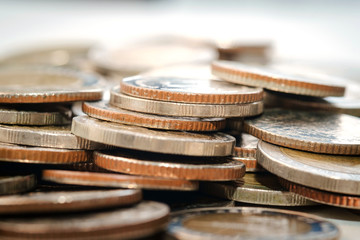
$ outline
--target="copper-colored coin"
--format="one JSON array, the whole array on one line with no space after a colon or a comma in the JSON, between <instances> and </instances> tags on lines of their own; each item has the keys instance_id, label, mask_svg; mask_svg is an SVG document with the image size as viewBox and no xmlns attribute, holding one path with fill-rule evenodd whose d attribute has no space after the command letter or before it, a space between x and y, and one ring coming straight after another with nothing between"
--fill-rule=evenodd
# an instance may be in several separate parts
<instances>
[{"instance_id":1,"label":"copper-colored coin","mask_svg":"<svg viewBox=\"0 0 360 240\"><path fill-rule=\"evenodd\" d=\"M82 150L72 150L64 149L48 148L34 147L14 145L15 144L0 143L0 161L25 163L36 164L70 164L80 162L84 162L89 161L92 157L92 153L88 151Z\"/></svg>"},{"instance_id":2,"label":"copper-colored coin","mask_svg":"<svg viewBox=\"0 0 360 240\"><path fill-rule=\"evenodd\" d=\"M303 95L322 97L333 96L343 96L345 91L345 87L336 84L341 81L339 80L328 77L323 79L318 76L306 76L306 72L301 75L283 72L265 67L255 67L244 65L240 63L228 61L215 61L212 65L212 73L216 76L227 81L240 84L257 87L260 87L275 91Z\"/></svg>"},{"instance_id":3,"label":"copper-colored coin","mask_svg":"<svg viewBox=\"0 0 360 240\"><path fill-rule=\"evenodd\" d=\"M121 82L120 91L125 94L137 97L155 100L174 102L194 103L213 104L238 104L255 102L263 100L263 89L257 88L247 87L221 81L205 79L199 79L175 77L158 77L136 76L134 77L124 78Z\"/></svg>"},{"instance_id":4,"label":"copper-colored coin","mask_svg":"<svg viewBox=\"0 0 360 240\"><path fill-rule=\"evenodd\" d=\"M227 118L226 121L226 129L230 130L231 131L235 131L239 133L241 133L243 132L244 118L242 117L235 118L237 117L233 118Z\"/></svg>"},{"instance_id":5,"label":"copper-colored coin","mask_svg":"<svg viewBox=\"0 0 360 240\"><path fill-rule=\"evenodd\" d=\"M221 118L209 118L173 117L168 117L157 115L147 114L130 111L111 106L107 103L103 102L84 102L82 108L85 113L92 117L104 120L126 124L140 126L150 128L163 129L170 130L193 131L215 131L223 129L225 126L225 119Z\"/></svg>"},{"instance_id":6,"label":"copper-colored coin","mask_svg":"<svg viewBox=\"0 0 360 240\"><path fill-rule=\"evenodd\" d=\"M266 171L258 162L256 159L257 158L246 158L238 157L234 157L231 159L242 162L245 166L246 168L246 172L261 172Z\"/></svg>"},{"instance_id":7,"label":"copper-colored coin","mask_svg":"<svg viewBox=\"0 0 360 240\"><path fill-rule=\"evenodd\" d=\"M22 195L8 196L0 197L0 214L12 214L35 213L60 212L72 212L98 209L115 207L137 203L142 199L141 190L136 190L123 190L79 191L57 192L39 192Z\"/></svg>"},{"instance_id":8,"label":"copper-colored coin","mask_svg":"<svg viewBox=\"0 0 360 240\"><path fill-rule=\"evenodd\" d=\"M265 111L261 117L246 120L244 126L245 131L258 138L271 143L291 148L319 153L350 155L360 155L360 129L353 126L360 126L360 119L349 115L323 112L292 111L290 110L272 109Z\"/></svg>"},{"instance_id":9,"label":"copper-colored coin","mask_svg":"<svg viewBox=\"0 0 360 240\"><path fill-rule=\"evenodd\" d=\"M140 176L134 176L122 174L110 173L84 172L82 171L51 170L43 170L43 180L50 181L58 183L75 185L90 186L94 186L114 188L148 189L168 190L191 191L198 189L198 183L180 179L175 179L159 178Z\"/></svg>"},{"instance_id":10,"label":"copper-colored coin","mask_svg":"<svg viewBox=\"0 0 360 240\"><path fill-rule=\"evenodd\" d=\"M99 166L108 170L130 174L139 175L161 177L179 179L200 180L225 181L239 179L245 174L245 165L230 158L194 158L154 154L137 152L127 153L119 151L107 152L109 153L95 152L94 155L94 162Z\"/></svg>"},{"instance_id":11,"label":"copper-colored coin","mask_svg":"<svg viewBox=\"0 0 360 240\"><path fill-rule=\"evenodd\" d=\"M259 139L251 135L246 133L242 133L241 135L240 142L235 144L233 156L234 155L236 157L242 158L257 159L255 158L257 146Z\"/></svg>"},{"instance_id":12,"label":"copper-colored coin","mask_svg":"<svg viewBox=\"0 0 360 240\"><path fill-rule=\"evenodd\" d=\"M279 177L279 180L282 186L287 189L291 192L298 194L306 198L319 203L341 207L355 209L360 209L360 196L356 196L341 194L330 192L320 190L308 187L288 181Z\"/></svg>"},{"instance_id":13,"label":"copper-colored coin","mask_svg":"<svg viewBox=\"0 0 360 240\"><path fill-rule=\"evenodd\" d=\"M101 100L103 91L100 85L101 79L97 76L76 71L46 67L41 68L27 66L29 67L8 67L0 69L0 83L1 87L0 96L0 103L41 103L62 102L85 101Z\"/></svg>"},{"instance_id":14,"label":"copper-colored coin","mask_svg":"<svg viewBox=\"0 0 360 240\"><path fill-rule=\"evenodd\" d=\"M29 174L31 175L17 176L0 176L0 195L12 194L19 193L31 190L32 189L36 186L36 179L35 175Z\"/></svg>"},{"instance_id":15,"label":"copper-colored coin","mask_svg":"<svg viewBox=\"0 0 360 240\"><path fill-rule=\"evenodd\" d=\"M91 240L100 239L131 239L145 237L151 235L164 229L168 222L169 209L166 205L161 203L147 201L149 202L142 202L132 207L106 210L99 212L93 212L66 214L51 216L6 217L0 219L0 238L5 239L87 239Z\"/></svg>"}]
</instances>

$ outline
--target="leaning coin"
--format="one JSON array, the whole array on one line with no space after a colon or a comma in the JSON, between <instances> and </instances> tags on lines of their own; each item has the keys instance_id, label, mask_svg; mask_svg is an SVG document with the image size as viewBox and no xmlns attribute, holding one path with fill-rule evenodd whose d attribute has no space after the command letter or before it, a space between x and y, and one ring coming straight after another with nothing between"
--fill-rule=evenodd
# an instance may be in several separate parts
<instances>
[{"instance_id":1,"label":"leaning coin","mask_svg":"<svg viewBox=\"0 0 360 240\"><path fill-rule=\"evenodd\" d=\"M42 175L44 180L58 183L65 184L87 186L93 186L115 188L147 189L165 190L188 191L193 191L198 189L198 184L199 183L181 179L175 179L159 178L140 176L134 176L122 174L77 171L55 170L44 170Z\"/></svg>"},{"instance_id":2,"label":"leaning coin","mask_svg":"<svg viewBox=\"0 0 360 240\"><path fill-rule=\"evenodd\" d=\"M13 239L88 239L124 239L145 237L158 232L164 229L168 221L169 208L164 204L156 202L142 202L132 207L104 210L100 212L93 212L66 214L51 216L8 217L3 217L0 221L0 238Z\"/></svg>"},{"instance_id":3,"label":"leaning coin","mask_svg":"<svg viewBox=\"0 0 360 240\"><path fill-rule=\"evenodd\" d=\"M67 69L44 67L27 67L6 67L0 68L0 83L1 87L0 96L0 103L41 103L62 102L85 101L101 100L103 91L100 85L102 81L98 76Z\"/></svg>"},{"instance_id":4,"label":"leaning coin","mask_svg":"<svg viewBox=\"0 0 360 240\"><path fill-rule=\"evenodd\" d=\"M147 114L130 111L111 106L107 103L103 102L84 102L82 108L85 113L90 116L96 118L103 120L120 123L139 126L150 128L171 130L190 131L216 131L220 130L224 128L226 123L224 118L208 118L174 117L168 117L157 115Z\"/></svg>"},{"instance_id":5,"label":"leaning coin","mask_svg":"<svg viewBox=\"0 0 360 240\"><path fill-rule=\"evenodd\" d=\"M265 141L282 146L302 150L320 153L351 155L360 155L360 128L354 128L354 126L360 126L360 118L342 114L319 112L296 111L277 109L265 110L261 117L246 120L244 124L244 130L254 136Z\"/></svg>"},{"instance_id":6,"label":"leaning coin","mask_svg":"<svg viewBox=\"0 0 360 240\"><path fill-rule=\"evenodd\" d=\"M297 240L335 240L339 238L340 232L337 226L332 223L314 215L285 210L248 207L237 207L233 208L208 208L180 211L173 214L168 229L169 233L179 239L217 239L232 240L236 239L243 240L276 240L280 239Z\"/></svg>"},{"instance_id":7,"label":"leaning coin","mask_svg":"<svg viewBox=\"0 0 360 240\"><path fill-rule=\"evenodd\" d=\"M335 84L338 82L342 82L342 80L329 77L307 76L306 72L299 74L288 73L264 67L254 67L231 61L215 61L212 65L212 73L216 76L224 80L234 83L257 87L260 87L275 91L303 95L322 97L333 96L343 96L345 91L345 87Z\"/></svg>"},{"instance_id":8,"label":"leaning coin","mask_svg":"<svg viewBox=\"0 0 360 240\"><path fill-rule=\"evenodd\" d=\"M155 114L169 116L194 117L206 118L209 117L236 117L253 116L261 114L263 111L263 102L261 101L251 103L241 104L197 104L179 103L162 101L138 98L119 93L119 88L114 88L110 94L110 104L114 106L129 110L152 114Z\"/></svg>"},{"instance_id":9,"label":"leaning coin","mask_svg":"<svg viewBox=\"0 0 360 240\"><path fill-rule=\"evenodd\" d=\"M13 194L28 191L35 187L36 185L36 179L35 175L30 174L32 175L16 176L0 176L0 195Z\"/></svg>"},{"instance_id":10,"label":"leaning coin","mask_svg":"<svg viewBox=\"0 0 360 240\"><path fill-rule=\"evenodd\" d=\"M310 153L277 146L275 145L260 141L258 145L257 158L258 162L268 171L280 177L293 182L310 187L322 190L341 193L345 194L360 195L360 165L358 164L360 160L360 156L349 156L333 155Z\"/></svg>"},{"instance_id":11,"label":"leaning coin","mask_svg":"<svg viewBox=\"0 0 360 240\"><path fill-rule=\"evenodd\" d=\"M243 178L233 182L216 183L214 182L205 182L200 185L200 190L205 193L211 195L236 201L254 204L258 204L278 206L298 206L313 205L314 203L299 195L291 192L285 191L280 185L276 176L266 173L246 173Z\"/></svg>"},{"instance_id":12,"label":"leaning coin","mask_svg":"<svg viewBox=\"0 0 360 240\"><path fill-rule=\"evenodd\" d=\"M135 175L159 177L179 179L211 181L226 181L240 179L245 173L245 165L240 162L232 160L231 158L194 158L155 154L138 152L126 153L124 151L110 152L94 152L94 160L95 164L108 170Z\"/></svg>"},{"instance_id":13,"label":"leaning coin","mask_svg":"<svg viewBox=\"0 0 360 240\"><path fill-rule=\"evenodd\" d=\"M202 134L198 133L153 130L135 126L125 125L117 123L107 122L85 116L81 116L73 118L72 132L76 135L82 138L98 142L115 146L146 151L173 154L200 156L226 156L231 155L235 140L232 136L221 133Z\"/></svg>"},{"instance_id":14,"label":"leaning coin","mask_svg":"<svg viewBox=\"0 0 360 240\"><path fill-rule=\"evenodd\" d=\"M43 192L29 193L24 195L6 196L0 197L0 214L13 214L36 213L59 212L73 212L91 210L115 207L137 203L142 199L141 190L136 190L125 189L123 190L117 190L79 191L57 192Z\"/></svg>"}]
</instances>

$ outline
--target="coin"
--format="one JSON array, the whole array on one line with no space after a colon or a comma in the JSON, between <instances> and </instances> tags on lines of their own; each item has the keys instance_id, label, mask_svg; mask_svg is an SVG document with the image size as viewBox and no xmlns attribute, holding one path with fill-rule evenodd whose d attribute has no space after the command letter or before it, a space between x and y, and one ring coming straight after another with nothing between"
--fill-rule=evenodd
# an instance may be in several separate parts
<instances>
[{"instance_id":1,"label":"coin","mask_svg":"<svg viewBox=\"0 0 360 240\"><path fill-rule=\"evenodd\" d=\"M61 126L20 126L0 125L0 142L4 142L8 143L24 145L55 148L72 149L104 149L109 147L102 144L83 139L71 134L69 125Z\"/></svg>"},{"instance_id":2,"label":"coin","mask_svg":"<svg viewBox=\"0 0 360 240\"><path fill-rule=\"evenodd\" d=\"M337 82L341 82L341 80L329 77L321 78L318 76L307 76L305 71L300 74L289 73L264 67L254 67L235 62L227 61L216 61L212 63L212 73L216 76L224 80L234 83L257 87L260 87L275 91L302 95L322 97L333 96L343 96L345 91L345 87L336 84Z\"/></svg>"},{"instance_id":3,"label":"coin","mask_svg":"<svg viewBox=\"0 0 360 240\"><path fill-rule=\"evenodd\" d=\"M36 213L61 212L74 212L107 208L116 207L133 204L141 201L142 196L140 190L133 190L122 190L77 191L59 192L40 192L24 194L25 195L6 196L0 197L0 214L13 214Z\"/></svg>"},{"instance_id":4,"label":"coin","mask_svg":"<svg viewBox=\"0 0 360 240\"><path fill-rule=\"evenodd\" d=\"M261 141L258 145L257 158L258 162L267 170L272 173L287 180L303 185L314 188L327 191L355 195L360 195L360 165L358 164L360 160L360 156L349 156L335 155L319 154L294 150L292 149L281 147Z\"/></svg>"},{"instance_id":5,"label":"coin","mask_svg":"<svg viewBox=\"0 0 360 240\"><path fill-rule=\"evenodd\" d=\"M266 173L246 173L243 179L231 182L206 182L202 183L200 188L202 192L211 195L236 201L254 204L258 204L278 206L298 206L313 205L314 203L299 195L291 192L285 191L280 185L276 176Z\"/></svg>"},{"instance_id":6,"label":"coin","mask_svg":"<svg viewBox=\"0 0 360 240\"><path fill-rule=\"evenodd\" d=\"M169 102L146 99L138 98L119 93L119 88L114 88L110 94L110 104L114 106L129 110L146 113L170 116L193 117L207 118L208 117L236 117L253 116L261 114L263 111L263 102L261 101L243 104L218 104L214 105L208 104L193 104Z\"/></svg>"},{"instance_id":7,"label":"coin","mask_svg":"<svg viewBox=\"0 0 360 240\"><path fill-rule=\"evenodd\" d=\"M110 152L94 152L94 160L95 164L108 170L130 174L136 175L160 177L168 178L194 180L200 180L225 181L239 179L245 174L245 165L237 161L234 161L230 158L198 158L180 157L174 156L135 152L129 153L125 153L122 151L114 151Z\"/></svg>"},{"instance_id":8,"label":"coin","mask_svg":"<svg viewBox=\"0 0 360 240\"><path fill-rule=\"evenodd\" d=\"M89 140L111 145L121 147L145 151L184 155L203 156L226 156L231 155L235 140L232 136L221 133L202 134L198 133L153 130L136 126L124 125L117 123L107 122L84 116L81 116L73 118L72 132L78 136Z\"/></svg>"},{"instance_id":9,"label":"coin","mask_svg":"<svg viewBox=\"0 0 360 240\"><path fill-rule=\"evenodd\" d=\"M92 154L90 151L61 149L51 148L34 147L14 145L15 144L0 143L0 162L4 161L7 162L15 162L35 164L70 164L78 162L84 162L88 161L92 158Z\"/></svg>"},{"instance_id":10,"label":"coin","mask_svg":"<svg viewBox=\"0 0 360 240\"><path fill-rule=\"evenodd\" d=\"M224 118L205 118L177 117L179 118L139 113L118 108L110 106L107 102L83 102L83 111L90 116L96 118L103 120L120 123L139 126L150 128L161 129L175 130L188 131L215 131L220 130L224 128L226 123Z\"/></svg>"},{"instance_id":11,"label":"coin","mask_svg":"<svg viewBox=\"0 0 360 240\"><path fill-rule=\"evenodd\" d=\"M23 192L30 190L36 186L36 179L35 175L31 174L27 175L19 176L0 176L0 195L13 194Z\"/></svg>"},{"instance_id":12,"label":"coin","mask_svg":"<svg viewBox=\"0 0 360 240\"><path fill-rule=\"evenodd\" d=\"M141 98L156 100L172 102L197 103L210 104L238 104L255 102L263 100L263 90L259 88L253 88L215 80L174 77L165 77L135 76L122 79L121 84L120 91L125 94Z\"/></svg>"},{"instance_id":13,"label":"coin","mask_svg":"<svg viewBox=\"0 0 360 240\"><path fill-rule=\"evenodd\" d=\"M2 87L0 93L0 103L41 103L62 102L85 101L101 100L103 91L101 87L101 81L99 77L91 74L88 74L73 70L47 67L27 67L6 67L0 68L0 84Z\"/></svg>"},{"instance_id":14,"label":"coin","mask_svg":"<svg viewBox=\"0 0 360 240\"><path fill-rule=\"evenodd\" d=\"M0 238L9 238L54 239L122 239L146 237L164 229L168 221L169 208L164 204L156 202L142 202L132 207L104 210L100 212L90 212L78 214L68 214L52 216L5 217L0 219Z\"/></svg>"},{"instance_id":15,"label":"coin","mask_svg":"<svg viewBox=\"0 0 360 240\"><path fill-rule=\"evenodd\" d=\"M244 124L244 130L254 136L268 142L286 147L302 150L320 153L351 155L356 155L360 154L360 128L353 127L360 125L360 119L349 115L321 112L296 111L276 109L265 110L263 115L259 118L246 120Z\"/></svg>"},{"instance_id":16,"label":"coin","mask_svg":"<svg viewBox=\"0 0 360 240\"><path fill-rule=\"evenodd\" d=\"M58 183L65 184L88 186L94 186L114 188L148 189L168 190L187 191L192 191L198 189L198 184L199 183L181 179L173 179L159 178L140 176L134 176L122 174L108 173L89 172L77 171L55 170L44 170L42 175L44 180Z\"/></svg>"},{"instance_id":17,"label":"coin","mask_svg":"<svg viewBox=\"0 0 360 240\"><path fill-rule=\"evenodd\" d=\"M242 162L245 166L246 168L246 172L261 172L266 171L258 162L256 159L257 158L248 158L236 157L232 157L232 159L238 161Z\"/></svg>"},{"instance_id":18,"label":"coin","mask_svg":"<svg viewBox=\"0 0 360 240\"><path fill-rule=\"evenodd\" d=\"M241 135L240 142L235 145L233 155L236 157L242 158L246 158L255 159L256 152L257 146L259 139L251 135L246 133L242 133Z\"/></svg>"},{"instance_id":19,"label":"coin","mask_svg":"<svg viewBox=\"0 0 360 240\"><path fill-rule=\"evenodd\" d=\"M274 209L247 207L237 207L233 208L206 208L181 211L173 214L168 229L169 233L179 239L242 239L251 240L260 239L264 240L287 239L292 240L299 239L308 240L312 239L337 240L340 234L339 230L334 224L316 216L293 211Z\"/></svg>"}]
</instances>

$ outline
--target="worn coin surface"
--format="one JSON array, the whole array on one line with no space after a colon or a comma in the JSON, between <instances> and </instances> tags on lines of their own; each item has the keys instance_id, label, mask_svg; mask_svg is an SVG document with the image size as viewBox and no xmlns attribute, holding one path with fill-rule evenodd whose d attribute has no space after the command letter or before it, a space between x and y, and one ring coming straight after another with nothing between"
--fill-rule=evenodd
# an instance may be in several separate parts
<instances>
[{"instance_id":1,"label":"worn coin surface","mask_svg":"<svg viewBox=\"0 0 360 240\"><path fill-rule=\"evenodd\" d=\"M257 158L258 162L267 170L276 175L287 180L303 185L314 188L327 191L355 195L360 195L360 156L329 155L325 154L319 154L295 150L278 146L261 141L258 145Z\"/></svg>"},{"instance_id":2,"label":"worn coin surface","mask_svg":"<svg viewBox=\"0 0 360 240\"><path fill-rule=\"evenodd\" d=\"M110 104L102 101L103 102L84 102L82 108L85 113L90 116L96 118L103 120L125 124L140 126L150 128L170 130L191 131L217 131L223 129L225 126L226 122L224 118L202 118L180 117L169 117L157 115L140 113L126 110L111 106Z\"/></svg>"},{"instance_id":3,"label":"worn coin surface","mask_svg":"<svg viewBox=\"0 0 360 240\"><path fill-rule=\"evenodd\" d=\"M116 207L133 204L142 200L141 190L127 189L122 190L117 190L79 191L57 192L38 192L12 196L6 196L0 197L0 214L12 214L35 213L60 212L74 212L107 208Z\"/></svg>"},{"instance_id":4,"label":"worn coin surface","mask_svg":"<svg viewBox=\"0 0 360 240\"><path fill-rule=\"evenodd\" d=\"M108 170L130 174L148 176L180 179L195 180L227 181L241 178L245 173L245 166L242 162L235 161L230 158L194 158L155 154L138 152L126 153L123 151L114 151L110 152L94 152L94 162L99 166Z\"/></svg>"},{"instance_id":5,"label":"worn coin surface","mask_svg":"<svg viewBox=\"0 0 360 240\"><path fill-rule=\"evenodd\" d=\"M208 117L236 117L253 116L261 114L263 111L263 102L261 101L243 104L215 104L213 105L209 104L179 103L162 101L138 98L119 93L119 88L114 88L110 94L110 104L124 109L146 113L170 116L193 117L207 118Z\"/></svg>"},{"instance_id":6,"label":"worn coin surface","mask_svg":"<svg viewBox=\"0 0 360 240\"><path fill-rule=\"evenodd\" d=\"M257 146L259 139L249 134L245 133L241 133L241 137L239 143L236 143L235 148L234 146L234 151L233 155L236 157L243 158L255 159L256 152Z\"/></svg>"},{"instance_id":7,"label":"worn coin surface","mask_svg":"<svg viewBox=\"0 0 360 240\"><path fill-rule=\"evenodd\" d=\"M224 239L263 240L271 240L286 239L293 240L297 239L306 240L313 240L318 239L335 240L339 238L340 232L336 225L316 216L293 211L274 209L247 207L237 207L233 208L205 208L181 211L173 214L167 231L177 239Z\"/></svg>"},{"instance_id":8,"label":"worn coin surface","mask_svg":"<svg viewBox=\"0 0 360 240\"><path fill-rule=\"evenodd\" d=\"M186 132L168 131L153 130L136 126L125 125L117 123L107 122L85 116L80 116L73 119L72 132L79 137L98 142L115 146L146 151L173 154L200 156L226 156L231 155L235 140L232 136L226 134L220 133L203 134Z\"/></svg>"},{"instance_id":9,"label":"worn coin surface","mask_svg":"<svg viewBox=\"0 0 360 240\"><path fill-rule=\"evenodd\" d=\"M30 190L36 186L36 179L35 175L31 174L30 175L16 176L0 176L0 195L13 194L23 192Z\"/></svg>"},{"instance_id":10,"label":"worn coin surface","mask_svg":"<svg viewBox=\"0 0 360 240\"><path fill-rule=\"evenodd\" d=\"M212 73L216 76L224 80L234 83L242 84L256 87L260 87L275 91L303 95L322 97L333 96L343 96L346 88L337 84L337 82L342 82L342 80L329 77L324 78L317 76L307 76L306 72L299 74L289 73L264 67L255 67L242 64L237 62L227 61L216 61L212 63Z\"/></svg>"},{"instance_id":11,"label":"worn coin surface","mask_svg":"<svg viewBox=\"0 0 360 240\"><path fill-rule=\"evenodd\" d=\"M277 109L271 109L265 111L261 117L246 120L244 124L244 130L254 136L268 142L286 147L319 153L350 155L360 155L360 129L353 126L360 126L360 119L356 117L344 114L340 114L323 112L317 112L297 111Z\"/></svg>"},{"instance_id":12,"label":"worn coin surface","mask_svg":"<svg viewBox=\"0 0 360 240\"><path fill-rule=\"evenodd\" d=\"M232 159L238 161L242 162L245 166L246 168L246 172L262 172L266 171L258 162L256 159L257 158L248 158L236 157L232 157Z\"/></svg>"},{"instance_id":13,"label":"worn coin surface","mask_svg":"<svg viewBox=\"0 0 360 240\"><path fill-rule=\"evenodd\" d=\"M43 170L43 180L59 183L66 184L88 186L94 186L114 188L148 189L159 190L193 191L198 189L198 182L189 181L184 179L174 179L160 178L141 176L134 176L122 174L77 171L55 170Z\"/></svg>"}]
</instances>

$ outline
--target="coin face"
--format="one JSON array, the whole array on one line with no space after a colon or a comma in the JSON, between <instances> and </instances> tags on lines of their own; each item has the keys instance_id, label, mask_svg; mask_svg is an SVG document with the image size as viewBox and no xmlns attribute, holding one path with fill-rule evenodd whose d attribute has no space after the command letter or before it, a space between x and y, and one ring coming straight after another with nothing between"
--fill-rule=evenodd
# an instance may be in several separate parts
<instances>
[{"instance_id":1,"label":"coin face","mask_svg":"<svg viewBox=\"0 0 360 240\"><path fill-rule=\"evenodd\" d=\"M350 155L356 155L360 154L360 128L353 128L360 124L360 119L356 117L340 114L321 112L296 111L276 109L265 110L263 115L259 118L246 120L244 126L244 130L254 136L268 142L279 145L291 148L320 153Z\"/></svg>"},{"instance_id":2,"label":"coin face","mask_svg":"<svg viewBox=\"0 0 360 240\"><path fill-rule=\"evenodd\" d=\"M31 174L30 175L16 176L0 176L0 195L12 194L24 192L28 191L35 187L36 183L36 179L35 175Z\"/></svg>"},{"instance_id":3,"label":"coin face","mask_svg":"<svg viewBox=\"0 0 360 240\"><path fill-rule=\"evenodd\" d=\"M267 239L271 240L280 239L338 239L339 235L339 230L335 225L313 215L291 211L274 209L243 207L238 207L234 208L208 208L183 211L173 214L172 219L168 227L169 233L179 239L244 239L248 240L253 239Z\"/></svg>"},{"instance_id":4,"label":"coin face","mask_svg":"<svg viewBox=\"0 0 360 240\"><path fill-rule=\"evenodd\" d=\"M215 61L212 65L212 73L216 76L224 80L234 83L257 87L260 87L279 92L291 93L301 95L321 97L334 96L343 96L346 88L337 84L337 82L343 82L339 79L335 79L330 77L307 76L306 72L302 72L301 74L289 73L264 67L255 67L244 65L240 63L229 61Z\"/></svg>"},{"instance_id":5,"label":"coin face","mask_svg":"<svg viewBox=\"0 0 360 240\"><path fill-rule=\"evenodd\" d=\"M359 156L351 156L319 154L295 150L278 146L261 141L258 146L257 159L264 168L274 174L287 180L310 187L322 190L347 194L360 195L360 173Z\"/></svg>"}]
</instances>

